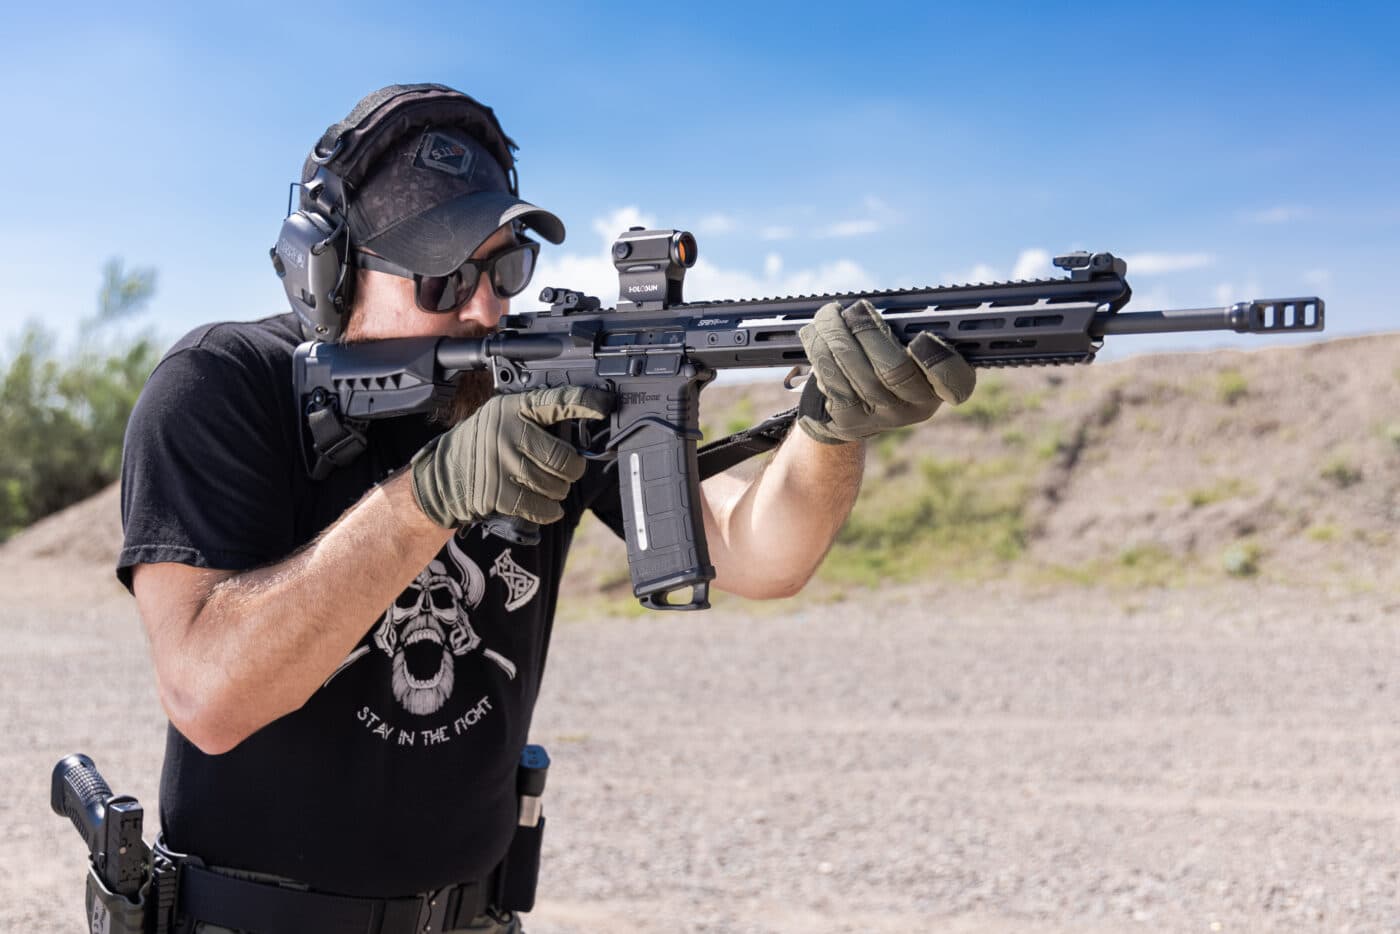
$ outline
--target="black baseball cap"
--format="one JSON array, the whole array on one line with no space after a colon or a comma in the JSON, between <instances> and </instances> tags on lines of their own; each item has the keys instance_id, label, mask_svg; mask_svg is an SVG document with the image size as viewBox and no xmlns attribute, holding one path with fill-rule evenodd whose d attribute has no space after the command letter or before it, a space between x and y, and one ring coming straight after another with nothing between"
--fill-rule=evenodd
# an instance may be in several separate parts
<instances>
[{"instance_id":1,"label":"black baseball cap","mask_svg":"<svg viewBox=\"0 0 1400 934\"><path fill-rule=\"evenodd\" d=\"M422 275L435 276L451 274L498 228L516 221L556 245L565 239L565 228L558 216L513 196L505 170L482 144L460 127L432 126L411 132L394 143L368 173L356 192L349 199L350 236L356 246Z\"/></svg>"}]
</instances>

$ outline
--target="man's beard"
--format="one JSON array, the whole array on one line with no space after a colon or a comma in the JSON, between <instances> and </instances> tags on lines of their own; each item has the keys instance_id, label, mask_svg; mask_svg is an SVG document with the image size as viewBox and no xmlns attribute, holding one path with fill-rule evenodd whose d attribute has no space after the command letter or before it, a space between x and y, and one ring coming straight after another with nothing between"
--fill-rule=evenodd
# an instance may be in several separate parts
<instances>
[{"instance_id":1,"label":"man's beard","mask_svg":"<svg viewBox=\"0 0 1400 934\"><path fill-rule=\"evenodd\" d=\"M463 421L477 411L494 393L494 384L490 372L484 369L462 372L452 399L439 405L430 416L431 421L449 428Z\"/></svg>"}]
</instances>

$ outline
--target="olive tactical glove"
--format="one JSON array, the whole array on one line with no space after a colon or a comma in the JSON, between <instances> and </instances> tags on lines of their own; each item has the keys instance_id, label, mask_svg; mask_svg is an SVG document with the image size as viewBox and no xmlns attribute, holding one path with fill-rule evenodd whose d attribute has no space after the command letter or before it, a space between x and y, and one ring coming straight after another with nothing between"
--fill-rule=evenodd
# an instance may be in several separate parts
<instances>
[{"instance_id":1,"label":"olive tactical glove","mask_svg":"<svg viewBox=\"0 0 1400 934\"><path fill-rule=\"evenodd\" d=\"M573 419L605 418L614 408L614 395L602 389L568 386L492 397L475 413L422 448L411 461L414 498L427 517L444 528L461 528L494 515L519 517L538 524L549 524L564 517L561 502L585 471L586 461L572 446L545 427Z\"/></svg>"},{"instance_id":2,"label":"olive tactical glove","mask_svg":"<svg viewBox=\"0 0 1400 934\"><path fill-rule=\"evenodd\" d=\"M897 427L918 423L930 417L944 401L957 406L969 397L976 383L975 371L948 343L928 332L920 332L906 349L892 334L887 323L869 301L861 299L843 310L836 301L823 306L798 334L813 370L801 398L799 423L809 436L822 443L835 444L866 438Z\"/></svg>"}]
</instances>

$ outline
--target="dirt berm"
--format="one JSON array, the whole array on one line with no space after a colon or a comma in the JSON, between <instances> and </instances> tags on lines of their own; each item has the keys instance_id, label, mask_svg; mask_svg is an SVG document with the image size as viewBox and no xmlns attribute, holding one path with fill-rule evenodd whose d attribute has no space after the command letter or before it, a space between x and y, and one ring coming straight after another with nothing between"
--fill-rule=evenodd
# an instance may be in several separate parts
<instances>
[{"instance_id":1,"label":"dirt berm","mask_svg":"<svg viewBox=\"0 0 1400 934\"><path fill-rule=\"evenodd\" d=\"M630 608L622 547L594 523L579 538L534 734L553 754L541 906L526 920L529 932L1400 931L1400 334L1241 353L1141 357L1087 368L984 373L977 396L960 410L872 445L861 504L819 578L799 599L760 605L725 598L711 612L658 618ZM154 805L164 727L134 606L108 568L119 537L114 490L34 526L0 549L3 715L0 877L0 931L82 931L83 843L48 807L49 770L65 753L89 752L116 787ZM713 433L785 405L782 391L769 387L718 387L706 392L706 422Z\"/></svg>"}]
</instances>

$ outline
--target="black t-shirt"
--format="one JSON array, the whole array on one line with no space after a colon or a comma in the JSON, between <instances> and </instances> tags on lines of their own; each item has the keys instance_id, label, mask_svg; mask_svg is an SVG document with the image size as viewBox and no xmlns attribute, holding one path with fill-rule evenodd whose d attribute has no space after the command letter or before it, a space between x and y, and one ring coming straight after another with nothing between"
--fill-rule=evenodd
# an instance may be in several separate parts
<instances>
[{"instance_id":1,"label":"black t-shirt","mask_svg":"<svg viewBox=\"0 0 1400 934\"><path fill-rule=\"evenodd\" d=\"M516 822L514 775L539 689L564 560L576 524L593 501L606 502L610 475L593 464L565 501L566 519L545 527L539 546L516 546L472 528L459 533L367 631L352 654L302 708L268 725L225 754L209 757L170 727L161 781L161 824L169 845L213 864L285 875L329 892L398 896L485 876L505 853ZM291 371L291 353L301 338L293 314L253 322L213 324L190 333L169 351L145 387L127 429L122 480L124 543L116 573L129 588L134 564L168 562L236 571L279 562L324 530L371 487L399 468L438 430L418 416L372 422L367 453L321 482L311 481L305 466ZM622 525L613 508L595 510L615 530ZM286 606L289 620L302 609Z\"/></svg>"}]
</instances>

